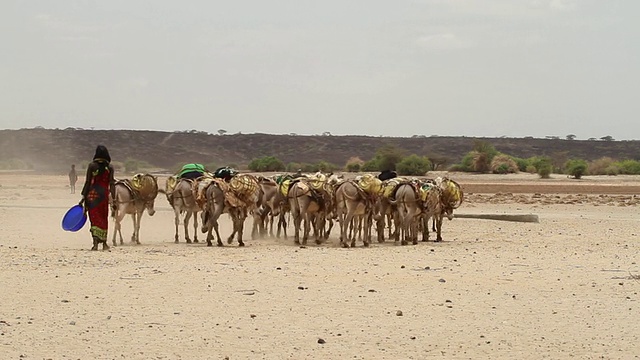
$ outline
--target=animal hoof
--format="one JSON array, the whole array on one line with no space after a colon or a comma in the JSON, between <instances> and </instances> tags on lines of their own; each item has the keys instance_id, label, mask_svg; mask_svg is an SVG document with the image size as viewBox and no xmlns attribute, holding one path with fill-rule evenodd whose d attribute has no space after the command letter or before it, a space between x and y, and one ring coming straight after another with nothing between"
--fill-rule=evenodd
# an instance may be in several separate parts
<instances>
[{"instance_id":1,"label":"animal hoof","mask_svg":"<svg viewBox=\"0 0 640 360\"><path fill-rule=\"evenodd\" d=\"M244 247L246 245L242 242L240 242L238 246L240 247Z\"/></svg>"},{"instance_id":2,"label":"animal hoof","mask_svg":"<svg viewBox=\"0 0 640 360\"><path fill-rule=\"evenodd\" d=\"M199 243L198 239L194 239L193 242L195 243Z\"/></svg>"},{"instance_id":3,"label":"animal hoof","mask_svg":"<svg viewBox=\"0 0 640 360\"><path fill-rule=\"evenodd\" d=\"M315 240L315 242L317 245L321 245L322 243L323 242L319 239L317 240Z\"/></svg>"},{"instance_id":4,"label":"animal hoof","mask_svg":"<svg viewBox=\"0 0 640 360\"><path fill-rule=\"evenodd\" d=\"M369 245L369 242L365 242L364 245L364 247L369 247L370 243Z\"/></svg>"},{"instance_id":5,"label":"animal hoof","mask_svg":"<svg viewBox=\"0 0 640 360\"><path fill-rule=\"evenodd\" d=\"M193 242L189 239L186 239L186 243L190 244Z\"/></svg>"},{"instance_id":6,"label":"animal hoof","mask_svg":"<svg viewBox=\"0 0 640 360\"><path fill-rule=\"evenodd\" d=\"M207 246L210 247L214 246L213 245L211 242L207 242Z\"/></svg>"}]
</instances>

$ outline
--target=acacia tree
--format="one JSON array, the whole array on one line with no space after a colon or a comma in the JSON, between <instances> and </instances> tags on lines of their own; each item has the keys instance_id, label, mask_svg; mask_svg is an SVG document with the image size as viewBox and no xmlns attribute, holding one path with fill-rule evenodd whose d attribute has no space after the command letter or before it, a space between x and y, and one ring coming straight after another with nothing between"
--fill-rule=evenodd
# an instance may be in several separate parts
<instances>
[{"instance_id":1,"label":"acacia tree","mask_svg":"<svg viewBox=\"0 0 640 360\"><path fill-rule=\"evenodd\" d=\"M375 171L396 170L396 166L404 157L404 151L392 145L386 145L376 151L376 155L371 159L363 164L362 169L364 171Z\"/></svg>"},{"instance_id":2,"label":"acacia tree","mask_svg":"<svg viewBox=\"0 0 640 360\"><path fill-rule=\"evenodd\" d=\"M580 179L587 172L588 164L585 160L577 159L574 159L566 161L565 168L566 173L576 179Z\"/></svg>"},{"instance_id":3,"label":"acacia tree","mask_svg":"<svg viewBox=\"0 0 640 360\"><path fill-rule=\"evenodd\" d=\"M423 157L413 154L404 158L397 164L397 168L398 174L403 175L409 175L422 176L426 174L431 168L431 163L427 157L421 156Z\"/></svg>"}]
</instances>

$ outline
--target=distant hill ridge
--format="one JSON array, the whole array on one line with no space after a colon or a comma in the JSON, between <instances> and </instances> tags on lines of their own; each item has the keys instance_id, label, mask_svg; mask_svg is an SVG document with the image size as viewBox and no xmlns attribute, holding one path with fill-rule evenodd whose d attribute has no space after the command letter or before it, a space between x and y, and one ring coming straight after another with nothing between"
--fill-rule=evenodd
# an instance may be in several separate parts
<instances>
[{"instance_id":1,"label":"distant hill ridge","mask_svg":"<svg viewBox=\"0 0 640 360\"><path fill-rule=\"evenodd\" d=\"M46 129L0 130L0 161L19 159L34 166L36 170L48 171L66 169L72 163L81 164L89 161L97 144L105 144L109 149L113 159L124 162L128 158L145 161L159 168L174 169L179 164L191 162L247 165L252 159L264 156L275 156L285 163L294 162L314 163L322 160L342 166L352 157L368 160L374 156L377 149L389 144L404 150L409 154L449 158L449 164L459 162L463 155L472 149L475 140L479 139L493 144L498 151L511 155L525 158L541 155L592 160L607 156L617 159L640 159L640 141L566 140L562 139L445 137L420 137L402 138L398 137L294 135L254 134L215 135L202 132L176 132L125 130L108 130Z\"/></svg>"}]
</instances>

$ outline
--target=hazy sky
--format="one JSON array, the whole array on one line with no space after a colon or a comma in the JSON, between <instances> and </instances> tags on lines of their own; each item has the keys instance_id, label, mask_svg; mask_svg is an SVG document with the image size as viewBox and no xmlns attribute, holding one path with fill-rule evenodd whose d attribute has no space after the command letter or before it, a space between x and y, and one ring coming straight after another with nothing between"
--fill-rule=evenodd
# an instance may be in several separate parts
<instances>
[{"instance_id":1,"label":"hazy sky","mask_svg":"<svg viewBox=\"0 0 640 360\"><path fill-rule=\"evenodd\" d=\"M323 133L397 136L444 135L533 137L576 135L580 139L610 135L617 139L640 139L640 0L604 0L443 0L199 1L18 1L4 0L0 5L0 128L59 127L216 131L315 134Z\"/></svg>"}]
</instances>

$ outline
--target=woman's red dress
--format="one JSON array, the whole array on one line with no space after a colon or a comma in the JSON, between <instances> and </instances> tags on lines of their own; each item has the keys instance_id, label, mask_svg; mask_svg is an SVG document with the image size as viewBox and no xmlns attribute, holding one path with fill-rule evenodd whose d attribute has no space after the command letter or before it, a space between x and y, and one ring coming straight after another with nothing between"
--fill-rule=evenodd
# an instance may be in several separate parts
<instances>
[{"instance_id":1,"label":"woman's red dress","mask_svg":"<svg viewBox=\"0 0 640 360\"><path fill-rule=\"evenodd\" d=\"M110 173L108 166L102 173L93 175L86 199L86 206L88 210L89 219L91 223L91 234L96 237L101 241L106 241L107 239L109 204L109 195Z\"/></svg>"}]
</instances>

